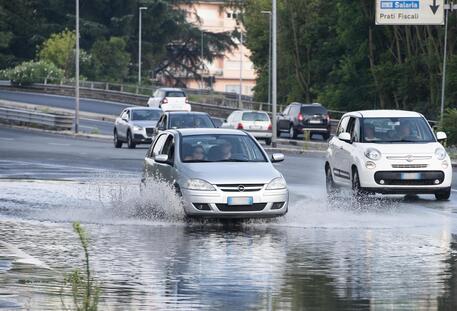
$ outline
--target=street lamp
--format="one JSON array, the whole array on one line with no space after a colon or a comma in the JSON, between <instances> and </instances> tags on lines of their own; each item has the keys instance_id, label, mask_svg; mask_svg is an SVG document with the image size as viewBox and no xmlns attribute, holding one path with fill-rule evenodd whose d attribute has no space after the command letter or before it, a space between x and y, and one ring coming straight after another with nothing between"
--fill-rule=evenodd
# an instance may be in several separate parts
<instances>
[{"instance_id":1,"label":"street lamp","mask_svg":"<svg viewBox=\"0 0 457 311\"><path fill-rule=\"evenodd\" d=\"M79 39L79 0L76 0L76 37L75 68L75 103L75 111L74 126L74 130L75 134L77 134L79 129L79 106L80 102L79 93L79 56L80 52Z\"/></svg>"},{"instance_id":2,"label":"street lamp","mask_svg":"<svg viewBox=\"0 0 457 311\"><path fill-rule=\"evenodd\" d=\"M139 7L139 44L138 63L138 84L140 87L141 83L141 67L142 59L141 55L142 39L142 10L147 10L147 7Z\"/></svg>"},{"instance_id":3,"label":"street lamp","mask_svg":"<svg viewBox=\"0 0 457 311\"><path fill-rule=\"evenodd\" d=\"M276 148L277 132L277 123L276 119L277 109L277 0L272 0L272 70L272 129L272 146Z\"/></svg>"},{"instance_id":4,"label":"street lamp","mask_svg":"<svg viewBox=\"0 0 457 311\"><path fill-rule=\"evenodd\" d=\"M239 47L240 55L240 81L239 100L239 108L241 108L243 107L242 98L242 92L243 80L242 76L243 68L243 31L240 27L240 49Z\"/></svg>"},{"instance_id":5,"label":"street lamp","mask_svg":"<svg viewBox=\"0 0 457 311\"><path fill-rule=\"evenodd\" d=\"M272 26L272 12L270 11L261 11L262 14L268 14L269 16L269 51L268 70L268 102L270 106L271 104L271 62L272 46L271 42Z\"/></svg>"}]
</instances>

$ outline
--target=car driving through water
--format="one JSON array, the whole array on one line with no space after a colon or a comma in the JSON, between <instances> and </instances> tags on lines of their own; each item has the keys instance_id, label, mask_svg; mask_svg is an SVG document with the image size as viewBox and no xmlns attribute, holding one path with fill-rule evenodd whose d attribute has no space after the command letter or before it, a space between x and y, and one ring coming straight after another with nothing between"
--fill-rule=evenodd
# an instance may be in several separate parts
<instances>
[{"instance_id":1,"label":"car driving through water","mask_svg":"<svg viewBox=\"0 0 457 311\"><path fill-rule=\"evenodd\" d=\"M185 214L212 217L234 217L241 218L282 216L288 211L289 194L286 182L282 175L271 163L284 161L284 154L273 154L270 158L256 140L250 134L243 131L231 129L174 129L161 132L156 138L145 158L143 177L144 183L150 178L163 180L173 185L178 193L183 198Z\"/></svg>"},{"instance_id":2,"label":"car driving through water","mask_svg":"<svg viewBox=\"0 0 457 311\"><path fill-rule=\"evenodd\" d=\"M330 194L334 193L339 186L345 186L352 187L354 194L358 196L369 193L404 194L434 194L437 200L448 200L451 193L452 171L451 161L446 151L440 142L446 139L446 134L442 132L434 134L428 122L421 114L414 112L391 110L373 110L371 111L358 111L345 114L339 122L336 136L330 139L325 166L327 189Z\"/></svg>"}]
</instances>

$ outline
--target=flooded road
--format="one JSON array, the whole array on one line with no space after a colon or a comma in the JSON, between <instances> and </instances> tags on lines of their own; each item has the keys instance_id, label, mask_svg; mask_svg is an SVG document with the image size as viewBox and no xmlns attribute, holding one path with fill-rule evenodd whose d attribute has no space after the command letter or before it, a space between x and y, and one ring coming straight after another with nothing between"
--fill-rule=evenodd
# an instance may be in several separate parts
<instances>
[{"instance_id":1,"label":"flooded road","mask_svg":"<svg viewBox=\"0 0 457 311\"><path fill-rule=\"evenodd\" d=\"M449 202L436 202L432 195L406 199L401 196L376 197L358 204L345 195L327 202L322 170L323 160L320 156L287 157L285 162L278 165L290 185L291 201L289 213L281 219L227 222L186 220L174 194L165 184L154 184L140 192L138 173L141 169L141 150L120 150L119 155L131 154L123 161L137 161L139 166L120 170L101 165L87 165L81 170L82 163L58 163L51 169L46 160L34 161L17 157L3 157L0 166L0 292L0 310L62 310L63 304L72 305L68 289L62 289L63 274L83 265L83 252L72 226L72 221L80 221L89 234L91 267L101 288L100 310L320 310L398 310L457 310L457 205L455 194ZM18 160L31 164L16 167Z\"/></svg>"}]
</instances>

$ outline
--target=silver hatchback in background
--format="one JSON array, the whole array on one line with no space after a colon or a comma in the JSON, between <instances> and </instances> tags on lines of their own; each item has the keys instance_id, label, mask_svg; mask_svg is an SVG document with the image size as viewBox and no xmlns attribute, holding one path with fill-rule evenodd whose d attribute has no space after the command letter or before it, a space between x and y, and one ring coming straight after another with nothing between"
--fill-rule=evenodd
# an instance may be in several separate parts
<instances>
[{"instance_id":1,"label":"silver hatchback in background","mask_svg":"<svg viewBox=\"0 0 457 311\"><path fill-rule=\"evenodd\" d=\"M283 154L273 154L270 158L256 140L249 134L243 131L228 129L180 129L178 130L168 130L159 134L152 145L145 158L143 179L146 183L148 178L156 178L172 184L183 198L185 213L191 215L213 217L232 217L241 218L282 216L287 212L288 208L289 195L287 185L281 174L271 163L284 161Z\"/></svg>"},{"instance_id":2,"label":"silver hatchback in background","mask_svg":"<svg viewBox=\"0 0 457 311\"><path fill-rule=\"evenodd\" d=\"M128 107L122 111L119 117L115 120L113 133L114 141L114 146L120 149L125 141L130 149L135 148L137 144L148 144L152 142L152 138L158 121L162 114L162 110L158 108L136 107Z\"/></svg>"}]
</instances>

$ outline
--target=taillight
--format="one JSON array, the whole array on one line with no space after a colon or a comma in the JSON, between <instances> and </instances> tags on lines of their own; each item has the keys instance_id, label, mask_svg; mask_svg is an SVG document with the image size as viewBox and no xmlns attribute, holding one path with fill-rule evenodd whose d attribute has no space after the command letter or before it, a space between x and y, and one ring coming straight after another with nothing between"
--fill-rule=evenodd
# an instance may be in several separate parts
<instances>
[{"instance_id":1,"label":"taillight","mask_svg":"<svg viewBox=\"0 0 457 311\"><path fill-rule=\"evenodd\" d=\"M238 123L237 128L237 129L241 129L239 130L243 129L243 127L242 123Z\"/></svg>"},{"instance_id":2,"label":"taillight","mask_svg":"<svg viewBox=\"0 0 457 311\"><path fill-rule=\"evenodd\" d=\"M303 116L301 112L299 112L298 117L298 121L303 121Z\"/></svg>"},{"instance_id":3,"label":"taillight","mask_svg":"<svg viewBox=\"0 0 457 311\"><path fill-rule=\"evenodd\" d=\"M329 123L330 119L330 116L331 115L327 114L326 113L325 118Z\"/></svg>"},{"instance_id":4,"label":"taillight","mask_svg":"<svg viewBox=\"0 0 457 311\"><path fill-rule=\"evenodd\" d=\"M164 98L161 103L163 104L167 104L168 103L168 99L166 98Z\"/></svg>"},{"instance_id":5,"label":"taillight","mask_svg":"<svg viewBox=\"0 0 457 311\"><path fill-rule=\"evenodd\" d=\"M268 127L268 130L272 130L272 124L270 123Z\"/></svg>"}]
</instances>

